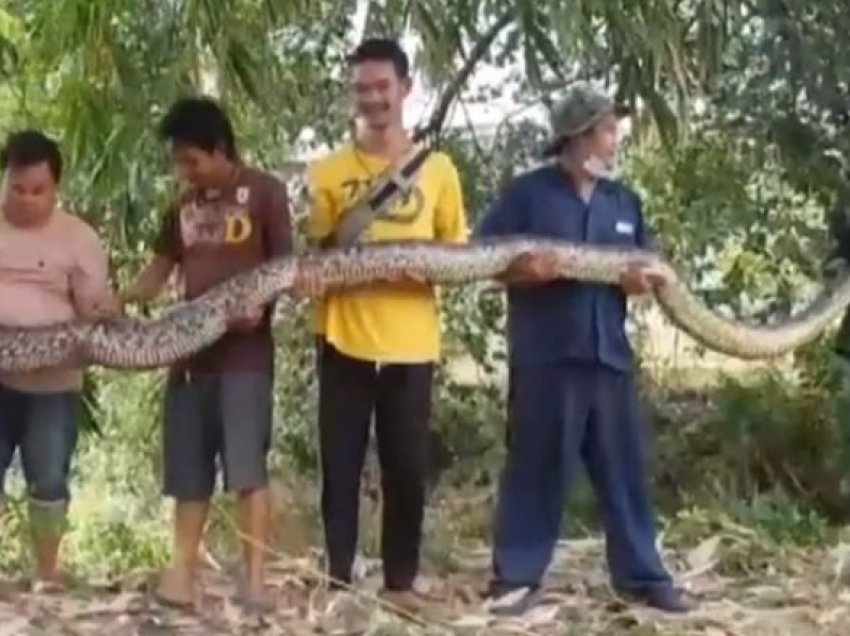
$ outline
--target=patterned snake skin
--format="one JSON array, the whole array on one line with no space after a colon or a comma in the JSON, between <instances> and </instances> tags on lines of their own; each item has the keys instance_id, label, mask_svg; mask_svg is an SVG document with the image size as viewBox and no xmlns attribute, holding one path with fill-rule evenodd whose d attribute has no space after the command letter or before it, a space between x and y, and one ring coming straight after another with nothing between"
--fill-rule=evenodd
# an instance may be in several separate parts
<instances>
[{"instance_id":1,"label":"patterned snake skin","mask_svg":"<svg viewBox=\"0 0 850 636\"><path fill-rule=\"evenodd\" d=\"M744 359L767 358L784 354L816 338L850 303L850 277L845 276L822 291L810 305L794 317L778 325L753 326L722 317L709 309L690 293L673 268L659 255L632 248L591 246L537 238L515 237L476 241L466 245L449 245L415 241L384 243L279 258L229 280L194 300L176 304L155 320L121 318L95 323L66 323L47 327L18 329L0 328L0 371L16 372L56 366L94 364L115 368L146 369L169 365L207 346L226 333L228 319L247 303L267 304L291 289L300 267L317 272L328 287L341 288L373 282L405 272L444 285L458 285L496 278L520 255L542 249L557 252L562 277L592 282L616 284L622 270L635 261L664 277L668 284L655 293L656 300L669 321L711 350Z\"/></svg>"}]
</instances>

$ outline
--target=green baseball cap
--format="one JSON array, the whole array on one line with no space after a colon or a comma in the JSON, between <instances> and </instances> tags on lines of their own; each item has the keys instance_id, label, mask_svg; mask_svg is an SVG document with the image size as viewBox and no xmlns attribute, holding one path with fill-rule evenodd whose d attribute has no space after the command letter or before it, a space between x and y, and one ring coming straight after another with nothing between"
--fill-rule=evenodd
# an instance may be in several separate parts
<instances>
[{"instance_id":1,"label":"green baseball cap","mask_svg":"<svg viewBox=\"0 0 850 636\"><path fill-rule=\"evenodd\" d=\"M612 113L619 117L629 114L629 109L622 105L618 105L610 98L584 84L572 88L563 98L553 106L550 116L550 139L545 146L543 152L544 156L549 157L557 154L565 140L580 135L593 127L607 115Z\"/></svg>"}]
</instances>

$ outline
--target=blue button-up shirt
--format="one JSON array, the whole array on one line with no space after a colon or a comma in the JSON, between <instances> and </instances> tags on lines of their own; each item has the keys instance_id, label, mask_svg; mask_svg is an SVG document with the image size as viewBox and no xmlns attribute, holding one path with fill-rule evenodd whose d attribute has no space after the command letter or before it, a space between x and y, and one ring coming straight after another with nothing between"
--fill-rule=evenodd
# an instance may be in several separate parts
<instances>
[{"instance_id":1,"label":"blue button-up shirt","mask_svg":"<svg viewBox=\"0 0 850 636\"><path fill-rule=\"evenodd\" d=\"M508 287L508 338L510 362L515 365L543 364L571 360L596 362L624 371L632 370L633 353L625 332L627 299L619 286L566 280L560 280L537 285ZM640 199L631 189L616 181L598 180L589 201L585 203L561 168L551 164L516 177L493 205L476 230L476 236L529 235L595 244L650 247L651 241L644 221Z\"/></svg>"}]
</instances>

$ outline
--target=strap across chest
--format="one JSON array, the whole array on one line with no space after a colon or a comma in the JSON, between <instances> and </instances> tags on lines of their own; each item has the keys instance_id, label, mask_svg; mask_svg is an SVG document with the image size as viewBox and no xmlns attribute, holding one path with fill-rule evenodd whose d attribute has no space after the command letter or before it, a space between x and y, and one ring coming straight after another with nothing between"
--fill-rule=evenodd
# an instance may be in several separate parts
<instances>
[{"instance_id":1,"label":"strap across chest","mask_svg":"<svg viewBox=\"0 0 850 636\"><path fill-rule=\"evenodd\" d=\"M388 216L393 205L410 195L423 166L431 152L430 147L414 145L401 159L380 173L369 188L344 211L335 231L323 242L323 247L346 247L355 244L374 219Z\"/></svg>"}]
</instances>

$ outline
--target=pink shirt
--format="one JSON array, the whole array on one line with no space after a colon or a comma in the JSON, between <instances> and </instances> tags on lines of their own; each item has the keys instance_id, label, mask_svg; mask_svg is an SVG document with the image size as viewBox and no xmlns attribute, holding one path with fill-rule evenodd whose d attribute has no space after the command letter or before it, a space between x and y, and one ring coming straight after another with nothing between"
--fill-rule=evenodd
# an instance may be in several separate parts
<instances>
[{"instance_id":1,"label":"pink shirt","mask_svg":"<svg viewBox=\"0 0 850 636\"><path fill-rule=\"evenodd\" d=\"M108 263L107 256L95 231L79 218L57 210L44 226L32 228L19 228L10 224L4 215L0 214L0 325L11 327L22 326L39 326L70 321L78 316L79 310L101 300L108 291ZM82 387L82 368L53 368L20 374L0 373L0 383L18 390L32 392L46 392L78 390Z\"/></svg>"}]
</instances>

